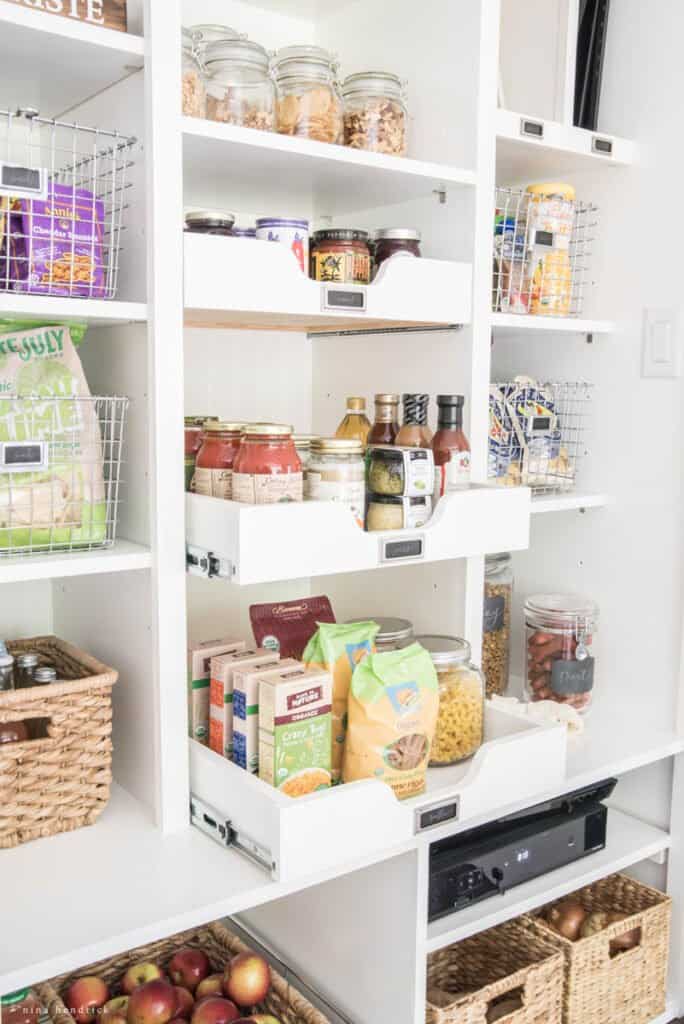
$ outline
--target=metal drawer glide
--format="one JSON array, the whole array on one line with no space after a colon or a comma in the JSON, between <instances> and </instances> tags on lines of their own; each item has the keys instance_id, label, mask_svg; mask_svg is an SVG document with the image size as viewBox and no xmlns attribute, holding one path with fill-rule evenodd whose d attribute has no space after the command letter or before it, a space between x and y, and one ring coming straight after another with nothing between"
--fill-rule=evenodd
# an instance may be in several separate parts
<instances>
[{"instance_id":1,"label":"metal drawer glide","mask_svg":"<svg viewBox=\"0 0 684 1024\"><path fill-rule=\"evenodd\" d=\"M235 849L261 868L272 874L276 871L276 865L269 850L239 830L221 812L191 793L190 804L190 811L191 823L223 847Z\"/></svg>"},{"instance_id":2,"label":"metal drawer glide","mask_svg":"<svg viewBox=\"0 0 684 1024\"><path fill-rule=\"evenodd\" d=\"M207 550L193 545L186 545L186 569L189 574L210 579L217 578L231 580L233 576L233 566L230 560L222 558Z\"/></svg>"}]
</instances>

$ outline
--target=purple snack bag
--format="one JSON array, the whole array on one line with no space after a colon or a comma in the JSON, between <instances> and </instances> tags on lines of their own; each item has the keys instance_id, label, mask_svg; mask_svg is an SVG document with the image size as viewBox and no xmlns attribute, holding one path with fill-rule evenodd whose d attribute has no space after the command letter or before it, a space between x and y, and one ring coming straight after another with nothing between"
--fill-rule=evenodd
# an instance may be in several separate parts
<instances>
[{"instance_id":1,"label":"purple snack bag","mask_svg":"<svg viewBox=\"0 0 684 1024\"><path fill-rule=\"evenodd\" d=\"M10 279L15 290L35 294L105 298L105 279L103 259L104 204L86 189L74 189L66 185L49 183L47 200L25 199L15 201L10 220Z\"/></svg>"}]
</instances>

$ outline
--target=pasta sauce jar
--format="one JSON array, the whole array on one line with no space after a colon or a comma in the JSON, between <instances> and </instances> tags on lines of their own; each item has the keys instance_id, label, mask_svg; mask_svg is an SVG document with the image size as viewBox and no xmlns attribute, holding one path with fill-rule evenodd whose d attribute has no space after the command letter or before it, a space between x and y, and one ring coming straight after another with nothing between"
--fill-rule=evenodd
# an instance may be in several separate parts
<instances>
[{"instance_id":1,"label":"pasta sauce jar","mask_svg":"<svg viewBox=\"0 0 684 1024\"><path fill-rule=\"evenodd\" d=\"M250 424L245 427L240 448L233 466L233 501L258 505L303 501L303 475L302 464L294 444L292 427L280 424Z\"/></svg>"},{"instance_id":2,"label":"pasta sauce jar","mask_svg":"<svg viewBox=\"0 0 684 1024\"><path fill-rule=\"evenodd\" d=\"M204 426L210 419L215 421L216 417L208 417L190 416L185 418L184 423L185 487L186 491L194 491L194 478L196 459L202 444Z\"/></svg>"},{"instance_id":3,"label":"pasta sauce jar","mask_svg":"<svg viewBox=\"0 0 684 1024\"><path fill-rule=\"evenodd\" d=\"M344 284L369 284L371 275L371 257L368 232L359 230L345 229L327 229L314 232L311 259L311 276L315 281Z\"/></svg>"},{"instance_id":4,"label":"pasta sauce jar","mask_svg":"<svg viewBox=\"0 0 684 1024\"><path fill-rule=\"evenodd\" d=\"M232 480L234 463L240 448L243 424L218 420L206 422L202 438L202 444L196 458L194 478L194 489L197 494L228 500L232 500Z\"/></svg>"}]
</instances>

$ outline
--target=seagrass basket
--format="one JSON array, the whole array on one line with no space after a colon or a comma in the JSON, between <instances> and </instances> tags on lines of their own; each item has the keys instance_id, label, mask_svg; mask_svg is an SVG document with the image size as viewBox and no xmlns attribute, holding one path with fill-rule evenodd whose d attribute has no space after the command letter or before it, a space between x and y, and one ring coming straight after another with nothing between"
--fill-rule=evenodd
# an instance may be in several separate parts
<instances>
[{"instance_id":1,"label":"seagrass basket","mask_svg":"<svg viewBox=\"0 0 684 1024\"><path fill-rule=\"evenodd\" d=\"M428 959L426 1015L427 1024L481 1024L500 1019L507 1024L562 1024L563 960L556 947L525 919L517 919L475 935L430 955Z\"/></svg>"},{"instance_id":2,"label":"seagrass basket","mask_svg":"<svg viewBox=\"0 0 684 1024\"><path fill-rule=\"evenodd\" d=\"M7 642L7 647L13 656L30 651L39 654L40 664L53 666L57 671L57 683L0 693L0 723L24 721L29 733L29 741L0 744L0 848L12 847L28 841L76 829L94 822L107 804L110 795L112 750L111 733L111 689L118 677L117 672L74 646L53 636Z\"/></svg>"},{"instance_id":3,"label":"seagrass basket","mask_svg":"<svg viewBox=\"0 0 684 1024\"><path fill-rule=\"evenodd\" d=\"M181 933L90 965L72 973L64 975L34 987L53 1024L73 1024L73 1020L62 999L68 987L76 978L88 975L100 976L108 985L112 996L118 994L118 985L128 967L139 962L153 962L164 968L175 952L184 946L203 949L210 961L213 972L221 972L232 957L249 948L221 922L215 922L204 927ZM329 1020L271 967L272 987L265 1001L249 1011L273 1014L283 1024L330 1024ZM250 1015L245 1008L245 1017Z\"/></svg>"},{"instance_id":4,"label":"seagrass basket","mask_svg":"<svg viewBox=\"0 0 684 1024\"><path fill-rule=\"evenodd\" d=\"M664 894L622 874L614 874L563 898L579 902L587 912L616 911L630 916L589 937L572 942L559 935L538 914L532 919L540 933L564 953L565 963L564 1024L648 1024L665 1012L671 907L671 899ZM638 945L626 951L611 950L611 942L638 928L640 932Z\"/></svg>"}]
</instances>

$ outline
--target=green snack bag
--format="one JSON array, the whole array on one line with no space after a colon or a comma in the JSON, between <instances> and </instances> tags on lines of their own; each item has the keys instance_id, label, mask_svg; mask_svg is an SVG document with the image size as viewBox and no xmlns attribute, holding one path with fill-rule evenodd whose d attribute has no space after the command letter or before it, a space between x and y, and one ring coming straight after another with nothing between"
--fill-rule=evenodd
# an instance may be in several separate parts
<instances>
[{"instance_id":1,"label":"green snack bag","mask_svg":"<svg viewBox=\"0 0 684 1024\"><path fill-rule=\"evenodd\" d=\"M431 746L435 732L439 707L439 692L437 675L430 655L419 643L396 651L372 655L360 663L353 674L349 699L349 719L344 758L343 779L345 783L367 778L378 778L391 786L399 799L415 796L424 790Z\"/></svg>"},{"instance_id":2,"label":"green snack bag","mask_svg":"<svg viewBox=\"0 0 684 1024\"><path fill-rule=\"evenodd\" d=\"M371 621L346 624L319 623L317 631L307 645L302 660L308 668L331 672L333 682L332 705L332 774L334 783L340 782L348 715L348 701L352 675L355 669L367 656L376 653L375 640L379 630L378 624Z\"/></svg>"}]
</instances>

